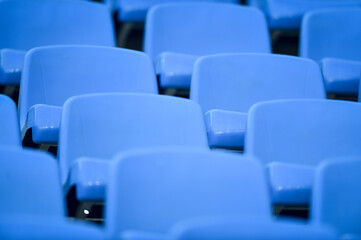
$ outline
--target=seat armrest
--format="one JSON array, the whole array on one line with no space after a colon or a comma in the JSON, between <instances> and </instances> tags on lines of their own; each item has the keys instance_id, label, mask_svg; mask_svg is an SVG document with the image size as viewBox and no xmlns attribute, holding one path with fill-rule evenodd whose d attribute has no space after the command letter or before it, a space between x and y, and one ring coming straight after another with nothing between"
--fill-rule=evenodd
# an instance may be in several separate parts
<instances>
[{"instance_id":1,"label":"seat armrest","mask_svg":"<svg viewBox=\"0 0 361 240\"><path fill-rule=\"evenodd\" d=\"M95 158L85 157L81 157L74 162L69 171L69 181L66 182L64 187L67 193L72 186L76 186L76 196L79 201L105 201L105 190L108 183L108 179L110 168L112 162L108 159Z\"/></svg>"},{"instance_id":2,"label":"seat armrest","mask_svg":"<svg viewBox=\"0 0 361 240\"><path fill-rule=\"evenodd\" d=\"M37 104L30 108L27 114L27 116L24 127L22 125L22 139L23 139L28 129L32 128L32 138L34 143L41 144L54 144L58 142L60 121L61 121L62 107L43 104Z\"/></svg>"},{"instance_id":3,"label":"seat armrest","mask_svg":"<svg viewBox=\"0 0 361 240\"><path fill-rule=\"evenodd\" d=\"M240 112L221 110L216 109L208 111L205 115L205 119L208 137L209 145L212 148L239 148L243 147L244 143L244 138L246 129L247 117L247 113L242 113Z\"/></svg>"},{"instance_id":4,"label":"seat armrest","mask_svg":"<svg viewBox=\"0 0 361 240\"><path fill-rule=\"evenodd\" d=\"M313 185L315 171L315 167L297 164L293 164L277 162L274 162L267 165L267 170L269 177L269 185L271 194L271 198L272 202L276 204L287 205L308 205L310 202L311 193Z\"/></svg>"},{"instance_id":5,"label":"seat armrest","mask_svg":"<svg viewBox=\"0 0 361 240\"><path fill-rule=\"evenodd\" d=\"M0 50L0 84L5 85L20 85L21 74L22 72L24 60L26 52L26 51L15 50L11 49L4 49Z\"/></svg>"},{"instance_id":6,"label":"seat armrest","mask_svg":"<svg viewBox=\"0 0 361 240\"><path fill-rule=\"evenodd\" d=\"M198 58L198 56L166 52L159 55L155 61L156 71L159 76L159 80L161 88L173 88L188 89L190 88L191 76L193 72L193 67L195 62Z\"/></svg>"},{"instance_id":7,"label":"seat armrest","mask_svg":"<svg viewBox=\"0 0 361 240\"><path fill-rule=\"evenodd\" d=\"M359 84L361 72L361 61L352 61L343 59L331 58L325 58L320 61L320 66L322 70L325 84L325 88L328 93L339 94L349 94L356 95L359 90Z\"/></svg>"}]
</instances>

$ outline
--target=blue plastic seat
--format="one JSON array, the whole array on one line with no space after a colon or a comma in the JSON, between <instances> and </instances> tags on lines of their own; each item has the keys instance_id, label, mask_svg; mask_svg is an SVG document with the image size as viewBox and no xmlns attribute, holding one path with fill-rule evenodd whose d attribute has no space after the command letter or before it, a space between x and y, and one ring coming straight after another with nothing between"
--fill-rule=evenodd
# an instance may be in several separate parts
<instances>
[{"instance_id":1,"label":"blue plastic seat","mask_svg":"<svg viewBox=\"0 0 361 240\"><path fill-rule=\"evenodd\" d=\"M8 97L0 94L0 146L21 146L19 123L17 111L15 103Z\"/></svg>"},{"instance_id":2,"label":"blue plastic seat","mask_svg":"<svg viewBox=\"0 0 361 240\"><path fill-rule=\"evenodd\" d=\"M57 143L62 106L69 97L84 94L108 92L125 92L158 93L156 78L151 59L142 52L124 49L108 47L86 46L52 46L32 49L26 56L20 91L19 107L20 123L23 139L28 129L32 128L32 138L35 143Z\"/></svg>"},{"instance_id":3,"label":"blue plastic seat","mask_svg":"<svg viewBox=\"0 0 361 240\"><path fill-rule=\"evenodd\" d=\"M244 54L228 54L208 56L200 58L195 65L192 79L190 95L191 99L199 103L205 116L209 145L214 147L238 148L243 147L247 118L247 113L250 107L254 104L263 101L280 99L303 98L310 98L321 99L326 97L321 72L317 63L308 59L283 55L259 54L246 53Z\"/></svg>"},{"instance_id":4,"label":"blue plastic seat","mask_svg":"<svg viewBox=\"0 0 361 240\"><path fill-rule=\"evenodd\" d=\"M146 18L146 14L149 8L156 5L160 4L176 2L180 2L176 0L114 0L116 8L117 9L119 10L118 19L119 22L144 22ZM234 3L238 3L238 1L236 0L182 0L182 2L215 2Z\"/></svg>"},{"instance_id":5,"label":"blue plastic seat","mask_svg":"<svg viewBox=\"0 0 361 240\"><path fill-rule=\"evenodd\" d=\"M18 148L4 147L0 147L0 189L1 193L0 216L0 239L20 239L103 239L104 235L101 230L93 226L75 221L69 222L65 216L65 209L57 162L54 158L47 154L31 150L25 150Z\"/></svg>"},{"instance_id":6,"label":"blue plastic seat","mask_svg":"<svg viewBox=\"0 0 361 240\"><path fill-rule=\"evenodd\" d=\"M335 227L338 231L340 235L340 239L361 239L361 208L360 204L361 198L361 178L360 174L361 168L361 156L354 156L352 157L341 157L334 159L328 159L322 162L317 169L310 213L310 221L316 224L328 224Z\"/></svg>"},{"instance_id":7,"label":"blue plastic seat","mask_svg":"<svg viewBox=\"0 0 361 240\"><path fill-rule=\"evenodd\" d=\"M103 200L105 188L108 180L108 175L111 159L117 152L138 148L151 147L184 146L208 149L207 137L200 107L194 102L186 99L148 94L96 94L74 97L65 102L61 125L58 151L62 177L62 181L66 190L75 185L78 200Z\"/></svg>"},{"instance_id":8,"label":"blue plastic seat","mask_svg":"<svg viewBox=\"0 0 361 240\"><path fill-rule=\"evenodd\" d=\"M271 220L271 210L264 171L260 163L255 159L250 157L246 158L237 154L219 152L201 149L171 148L164 147L156 149L141 149L120 153L113 158L114 162L107 192L105 219L105 227L108 237L121 236L125 239L149 239L145 237L154 236L150 239L158 239L169 231L172 225L182 220L196 217L214 215L242 216L247 217L248 215L255 216L260 220L265 219Z\"/></svg>"},{"instance_id":9,"label":"blue plastic seat","mask_svg":"<svg viewBox=\"0 0 361 240\"><path fill-rule=\"evenodd\" d=\"M289 219L286 221L271 221L252 216L247 216L246 218L236 217L207 217L182 221L173 226L170 232L170 239L175 240L214 240L218 239L233 240L237 239L258 240L278 240L282 239L293 240L338 240L336 231L332 228L320 225L312 225Z\"/></svg>"},{"instance_id":10,"label":"blue plastic seat","mask_svg":"<svg viewBox=\"0 0 361 240\"><path fill-rule=\"evenodd\" d=\"M0 39L0 84L7 85L19 85L20 79L25 53L32 48L41 46L65 44L81 44L111 46L115 46L115 39L111 15L107 7L101 4L84 1L58 0L51 1L45 0L34 0L30 1L0 1L0 36L7 36Z\"/></svg>"},{"instance_id":11,"label":"blue plastic seat","mask_svg":"<svg viewBox=\"0 0 361 240\"><path fill-rule=\"evenodd\" d=\"M327 92L335 94L343 94L356 95L359 87L359 80L361 72L361 32L359 23L361 22L361 8L355 8L351 9L344 9L316 11L306 14L303 20L301 31L300 48L300 56L310 58L319 62L321 67Z\"/></svg>"},{"instance_id":12,"label":"blue plastic seat","mask_svg":"<svg viewBox=\"0 0 361 240\"><path fill-rule=\"evenodd\" d=\"M238 6L234 4L210 3L176 3L168 4L158 5L150 9L147 15L144 44L144 50L155 62L157 75L159 73L160 86L164 88L181 88L186 89L190 87L190 81L194 63L199 57L212 54L249 52L268 53L271 51L269 35L265 18L262 12L255 8Z\"/></svg>"},{"instance_id":13,"label":"blue plastic seat","mask_svg":"<svg viewBox=\"0 0 361 240\"><path fill-rule=\"evenodd\" d=\"M336 8L361 7L361 0L248 0L248 4L259 8L264 11L268 21L270 28L275 29L287 29L285 30L299 29L301 25L302 17L309 11L319 10L323 9L332 8Z\"/></svg>"},{"instance_id":14,"label":"blue plastic seat","mask_svg":"<svg viewBox=\"0 0 361 240\"><path fill-rule=\"evenodd\" d=\"M309 203L311 190L313 184L315 167L324 159L348 155L361 155L361 120L361 104L347 101L323 100L280 100L255 104L249 112L244 150L246 154L251 154L263 161L268 168L270 188L274 204L304 205Z\"/></svg>"}]
</instances>

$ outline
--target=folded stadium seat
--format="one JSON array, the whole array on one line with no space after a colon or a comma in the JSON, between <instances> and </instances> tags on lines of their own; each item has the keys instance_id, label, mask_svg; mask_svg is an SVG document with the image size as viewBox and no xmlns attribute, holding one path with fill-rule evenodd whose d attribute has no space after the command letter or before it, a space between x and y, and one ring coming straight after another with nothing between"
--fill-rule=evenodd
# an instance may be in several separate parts
<instances>
[{"instance_id":1,"label":"folded stadium seat","mask_svg":"<svg viewBox=\"0 0 361 240\"><path fill-rule=\"evenodd\" d=\"M264 232L264 225L275 227L274 231L283 230L286 235L288 229L279 227L278 223L273 222L271 215L271 209L264 171L260 163L254 157L245 157L232 153L226 153L196 149L189 149L184 148L140 149L121 153L113 157L113 166L108 189L105 222L105 228L109 237L125 239L171 239L165 237L173 225L183 220L203 217L210 218L216 221L240 219L254 223L261 223L257 231L253 228L254 233L262 232L267 235L270 231ZM288 226L298 226L291 230L297 229L299 234L301 229L305 230L304 224L290 220ZM212 237L203 239L224 239L221 233L214 238L214 228L208 232ZM274 239L275 233L271 233L273 238L269 234L266 239ZM239 231L246 232L252 230L240 228ZM179 231L180 227L174 227ZM189 239L198 239L197 237Z\"/></svg>"},{"instance_id":2,"label":"folded stadium seat","mask_svg":"<svg viewBox=\"0 0 361 240\"><path fill-rule=\"evenodd\" d=\"M119 22L144 22L146 17L147 12L150 7L160 4L178 2L180 2L179 0L114 0L115 8L119 10L118 19ZM238 0L181 0L181 2L217 2L232 3L238 3Z\"/></svg>"},{"instance_id":3,"label":"folded stadium seat","mask_svg":"<svg viewBox=\"0 0 361 240\"><path fill-rule=\"evenodd\" d=\"M165 88L171 88L186 89L190 87L190 81L194 63L201 56L223 53L252 52L267 53L271 52L269 35L265 18L262 12L255 8L239 6L235 4L209 3L176 3L168 4L158 5L150 9L147 15L144 44L144 51L154 60L156 67L156 71L159 75L160 87Z\"/></svg>"},{"instance_id":4,"label":"folded stadium seat","mask_svg":"<svg viewBox=\"0 0 361 240\"><path fill-rule=\"evenodd\" d=\"M298 98L309 98L322 99L326 98L321 72L319 66L314 61L303 58L283 55L243 53L245 54L227 54L207 56L201 58L196 62L192 78L190 95L191 99L199 103L205 116L208 138L210 147L225 148L239 148L243 147L247 118L247 112L252 105L258 102L270 100Z\"/></svg>"},{"instance_id":5,"label":"folded stadium seat","mask_svg":"<svg viewBox=\"0 0 361 240\"><path fill-rule=\"evenodd\" d=\"M125 92L158 93L156 78L152 62L148 56L141 52L131 50L109 47L87 46L81 46L56 46L35 48L29 51L25 59L24 68L21 82L19 104L20 125L22 130L22 137L24 138L27 130L32 129L32 138L34 143L57 143L62 109L62 105L70 97L83 94L109 92Z\"/></svg>"},{"instance_id":6,"label":"folded stadium seat","mask_svg":"<svg viewBox=\"0 0 361 240\"><path fill-rule=\"evenodd\" d=\"M25 53L32 48L47 45L70 44L81 44L111 46L115 46L115 38L111 15L109 9L101 4L84 1L60 0L49 1L47 0L34 0L30 1L0 1L0 36L7 36L0 39L0 84L5 85L19 85L20 79Z\"/></svg>"},{"instance_id":7,"label":"folded stadium seat","mask_svg":"<svg viewBox=\"0 0 361 240\"><path fill-rule=\"evenodd\" d=\"M18 116L16 106L14 102L8 97L0 94L0 133L1 131L0 138L0 146L21 146L20 133Z\"/></svg>"},{"instance_id":8,"label":"folded stadium seat","mask_svg":"<svg viewBox=\"0 0 361 240\"><path fill-rule=\"evenodd\" d=\"M27 150L9 147L0 147L0 188L1 194L0 217L0 238L9 240L18 239L42 239L103 239L104 235L102 231L96 227L89 224L79 223L75 221L68 221L65 216L65 209L59 175L58 166L56 160L49 155L32 150Z\"/></svg>"},{"instance_id":9,"label":"folded stadium seat","mask_svg":"<svg viewBox=\"0 0 361 240\"><path fill-rule=\"evenodd\" d=\"M270 189L274 203L288 205L307 205L310 200L310 196L313 183L315 167L326 158L348 155L354 155L361 154L361 124L359 120L361 116L361 104L352 102L331 100L280 100L256 104L250 109L247 124L244 153L256 156L266 164L268 169Z\"/></svg>"},{"instance_id":10,"label":"folded stadium seat","mask_svg":"<svg viewBox=\"0 0 361 240\"><path fill-rule=\"evenodd\" d=\"M67 192L72 186L76 186L76 197L82 201L103 201L111 159L118 152L136 148L176 146L185 146L208 149L206 132L200 107L194 102L186 99L148 94L95 94L70 98L65 104L61 124L58 152L63 184Z\"/></svg>"},{"instance_id":11,"label":"folded stadium seat","mask_svg":"<svg viewBox=\"0 0 361 240\"><path fill-rule=\"evenodd\" d=\"M285 29L287 30L298 29L300 28L303 15L309 11L325 9L330 8L336 8L361 7L361 0L248 0L248 5L260 8L265 14L267 18L270 28L275 29Z\"/></svg>"},{"instance_id":12,"label":"folded stadium seat","mask_svg":"<svg viewBox=\"0 0 361 240\"><path fill-rule=\"evenodd\" d=\"M359 156L340 157L335 159L328 159L322 162L317 169L315 179L314 192L312 196L311 215L310 220L314 223L328 224L335 227L338 231L340 235L340 239L361 239L361 209L360 205L361 197L360 193L361 187L361 178L360 174L361 168L361 157Z\"/></svg>"},{"instance_id":13,"label":"folded stadium seat","mask_svg":"<svg viewBox=\"0 0 361 240\"><path fill-rule=\"evenodd\" d=\"M357 95L361 70L361 29L359 24L361 21L361 8L354 8L352 9L344 9L316 11L306 14L302 22L300 44L300 56L310 58L319 62L322 70L326 89L328 93L337 94Z\"/></svg>"}]
</instances>

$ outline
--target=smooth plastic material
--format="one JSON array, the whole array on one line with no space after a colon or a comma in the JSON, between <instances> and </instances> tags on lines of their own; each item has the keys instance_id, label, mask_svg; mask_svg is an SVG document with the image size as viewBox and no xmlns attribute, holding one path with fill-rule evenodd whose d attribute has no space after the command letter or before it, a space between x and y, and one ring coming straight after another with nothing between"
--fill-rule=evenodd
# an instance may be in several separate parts
<instances>
[{"instance_id":1,"label":"smooth plastic material","mask_svg":"<svg viewBox=\"0 0 361 240\"><path fill-rule=\"evenodd\" d=\"M209 147L213 148L241 148L244 144L244 138L246 130L247 118L247 113L243 113L239 112L216 109L215 110L211 110L205 113L205 120L207 131Z\"/></svg>"},{"instance_id":2,"label":"smooth plastic material","mask_svg":"<svg viewBox=\"0 0 361 240\"><path fill-rule=\"evenodd\" d=\"M189 88L192 71L190 67L190 59L211 54L245 52L252 52L269 53L271 50L268 30L265 18L261 11L255 8L244 7L233 4L209 3L174 3L159 5L151 8L148 13L145 30L144 50L156 63L157 68L156 71L160 78L160 86L164 88ZM165 52L172 61L165 64L167 55L163 55Z\"/></svg>"},{"instance_id":3,"label":"smooth plastic material","mask_svg":"<svg viewBox=\"0 0 361 240\"><path fill-rule=\"evenodd\" d=\"M95 94L86 96L73 97L65 103L61 125L58 151L62 177L62 181L67 191L72 185L81 186L76 196L81 200L103 200L108 176L107 166L115 153L136 148L152 147L183 146L208 149L206 132L200 107L192 101L180 98L147 94ZM79 174L79 169L89 169ZM82 177L76 178L77 175Z\"/></svg>"},{"instance_id":4,"label":"smooth plastic material","mask_svg":"<svg viewBox=\"0 0 361 240\"><path fill-rule=\"evenodd\" d=\"M8 97L0 94L0 146L16 146L20 147L21 145L20 132L19 127L19 123L17 111L15 103Z\"/></svg>"},{"instance_id":5,"label":"smooth plastic material","mask_svg":"<svg viewBox=\"0 0 361 240\"><path fill-rule=\"evenodd\" d=\"M355 94L355 90L359 89L359 77L361 74L361 61L353 61L341 59L329 58L325 58L321 60L320 65L322 70L325 83L325 88L332 92L339 92L351 94Z\"/></svg>"},{"instance_id":6,"label":"smooth plastic material","mask_svg":"<svg viewBox=\"0 0 361 240\"><path fill-rule=\"evenodd\" d=\"M65 216L65 205L60 182L58 165L55 159L49 155L39 151L0 146L0 186L1 195L0 216L0 238L9 240L32 239L37 239L41 240L50 239L104 239L104 233L99 228L83 223L78 223L75 221L68 221Z\"/></svg>"},{"instance_id":7,"label":"smooth plastic material","mask_svg":"<svg viewBox=\"0 0 361 240\"><path fill-rule=\"evenodd\" d=\"M310 11L331 8L339 9L340 8L357 7L361 6L361 0L248 0L248 4L252 6L258 7L266 13L267 18L270 28L275 29L284 29L288 30L299 29L301 25L302 18L304 14Z\"/></svg>"},{"instance_id":8,"label":"smooth plastic material","mask_svg":"<svg viewBox=\"0 0 361 240\"><path fill-rule=\"evenodd\" d=\"M326 159L317 169L317 173L315 181L314 191L312 201L312 206L310 210L310 220L315 223L328 224L336 228L342 237L339 239L357 239L355 235L358 235L358 239L361 239L361 208L360 204L361 198L360 190L361 184L361 177L360 173L361 169L361 157L357 156L352 157L341 157L333 159ZM353 234L355 238L350 238Z\"/></svg>"},{"instance_id":9,"label":"smooth plastic material","mask_svg":"<svg viewBox=\"0 0 361 240\"><path fill-rule=\"evenodd\" d=\"M37 216L2 216L0 219L0 238L8 240L50 240L48 239L57 240L65 240L63 239L80 240L86 239L93 240L105 240L103 230L99 227L91 224L78 221L69 221L64 218L38 217Z\"/></svg>"},{"instance_id":10,"label":"smooth plastic material","mask_svg":"<svg viewBox=\"0 0 361 240\"><path fill-rule=\"evenodd\" d=\"M306 186L313 181L310 174L297 174L291 175L286 165L291 164L292 168L296 165L301 165L315 167L325 158L347 155L356 155L361 154L361 123L359 120L361 117L361 104L352 102L329 100L281 100L256 104L250 109L247 126L247 131L244 150L246 154L252 154L261 160L266 164L276 162L280 164L285 163L284 171L278 171L278 186L286 186L289 191L285 191L287 202L283 200L281 193L284 188L271 190L272 192L277 193L278 199L273 199L275 203L286 204L308 204L310 200L310 195L311 189L308 189L308 201L300 202L301 199L305 199L305 190L303 186ZM290 184L290 177L295 177L293 187ZM281 183L283 177L284 184ZM270 182L274 182L271 178Z\"/></svg>"},{"instance_id":11,"label":"smooth plastic material","mask_svg":"<svg viewBox=\"0 0 361 240\"><path fill-rule=\"evenodd\" d=\"M327 92L338 94L357 94L358 90L357 82L355 82L355 75L361 75L361 44L361 32L359 24L361 21L361 8L355 8L353 9L327 10L311 12L305 15L302 25L301 31L300 50L300 56L310 58L320 62L323 69L325 70L324 75L325 85ZM333 58L332 62L328 59Z\"/></svg>"},{"instance_id":12,"label":"smooth plastic material","mask_svg":"<svg viewBox=\"0 0 361 240\"><path fill-rule=\"evenodd\" d=\"M107 194L107 205L105 218L107 222L106 230L109 236L119 236L128 230L160 234L164 234L176 223L182 220L196 217L212 215L256 215L264 219L271 219L271 211L263 166L255 159L250 157L246 158L234 153L223 153L207 150L179 148L162 148L155 150L136 150L119 154L112 159L115 161Z\"/></svg>"},{"instance_id":13,"label":"smooth plastic material","mask_svg":"<svg viewBox=\"0 0 361 240\"><path fill-rule=\"evenodd\" d=\"M5 84L10 85L18 85L21 77L21 72L23 68L24 59L26 52L26 51L15 50L11 49L0 49L0 84L5 85Z\"/></svg>"},{"instance_id":14,"label":"smooth plastic material","mask_svg":"<svg viewBox=\"0 0 361 240\"><path fill-rule=\"evenodd\" d=\"M210 147L216 147L239 148L243 146L246 123L246 115L250 107L254 104L263 101L280 99L301 98L315 98L322 99L326 97L322 79L322 75L318 65L313 61L303 58L283 55L257 54L243 53L245 54L227 54L208 56L200 58L195 65L192 80L190 98L201 105L202 110L206 115L206 122Z\"/></svg>"},{"instance_id":15,"label":"smooth plastic material","mask_svg":"<svg viewBox=\"0 0 361 240\"><path fill-rule=\"evenodd\" d=\"M108 47L86 46L53 46L32 49L26 56L20 91L19 107L20 123L23 138L29 128L33 128L33 141L36 143L57 143L61 113L61 108L65 101L70 97L83 94L109 92L130 92L153 93L158 93L155 73L151 59L142 52L124 49Z\"/></svg>"},{"instance_id":16,"label":"smooth plastic material","mask_svg":"<svg viewBox=\"0 0 361 240\"><path fill-rule=\"evenodd\" d=\"M172 240L217 240L221 239L230 240L240 239L255 240L334 240L338 239L336 232L331 228L323 226L314 226L298 221L288 219L287 221L273 221L256 216L252 216L229 217L220 216L199 218L181 222L173 226L170 235Z\"/></svg>"},{"instance_id":17,"label":"smooth plastic material","mask_svg":"<svg viewBox=\"0 0 361 240\"><path fill-rule=\"evenodd\" d=\"M58 165L54 158L47 154L33 150L25 150L18 148L0 147L0 185L1 197L0 216L13 215L46 216L55 217L65 216L65 208L59 179Z\"/></svg>"},{"instance_id":18,"label":"smooth plastic material","mask_svg":"<svg viewBox=\"0 0 361 240\"><path fill-rule=\"evenodd\" d=\"M34 0L30 1L0 1L0 36L7 36L0 39L0 49L6 48L16 50L22 50L26 51L36 47L49 45L68 44L83 44L109 46L115 46L115 38L111 15L107 7L102 4L85 1L55 0L51 1L45 0ZM20 82L20 74L23 60L17 58L16 65L16 74L4 68L0 70L4 74L0 75L0 84L18 85ZM13 64L12 62L8 63L3 62L0 67L8 66ZM2 57L2 62L6 59Z\"/></svg>"},{"instance_id":19,"label":"smooth plastic material","mask_svg":"<svg viewBox=\"0 0 361 240\"><path fill-rule=\"evenodd\" d=\"M121 22L143 22L145 21L147 12L150 7L161 4L167 3L178 2L177 0L114 0L117 5L116 5L118 9L119 7L118 21ZM213 2L234 3L238 3L238 0L182 0L182 2Z\"/></svg>"},{"instance_id":20,"label":"smooth plastic material","mask_svg":"<svg viewBox=\"0 0 361 240\"><path fill-rule=\"evenodd\" d=\"M310 189L312 189L314 182L315 167L299 164L289 164L282 162L273 162L266 165L269 179L269 185L272 198L273 202L280 203L291 203L291 205L307 205L310 200ZM295 189L297 189L297 197L295 197Z\"/></svg>"}]
</instances>

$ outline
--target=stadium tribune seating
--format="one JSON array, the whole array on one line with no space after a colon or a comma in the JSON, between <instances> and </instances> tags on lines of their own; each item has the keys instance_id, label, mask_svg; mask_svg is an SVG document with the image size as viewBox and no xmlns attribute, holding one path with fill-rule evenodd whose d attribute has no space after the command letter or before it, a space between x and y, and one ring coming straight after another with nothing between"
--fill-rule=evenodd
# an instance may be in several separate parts
<instances>
[{"instance_id":1,"label":"stadium tribune seating","mask_svg":"<svg viewBox=\"0 0 361 240\"><path fill-rule=\"evenodd\" d=\"M323 74L325 85L327 92L337 94L342 94L357 95L359 84L359 77L361 73L361 32L359 23L361 20L361 7L352 9L338 9L318 11L311 12L306 14L301 28L300 49L300 56L310 58L320 63Z\"/></svg>"},{"instance_id":2,"label":"stadium tribune seating","mask_svg":"<svg viewBox=\"0 0 361 240\"><path fill-rule=\"evenodd\" d=\"M19 108L20 125L22 130L22 138L24 139L27 131L31 128L32 140L36 143L51 143L56 144L58 141L59 126L61 118L62 107L65 101L70 97L83 94L114 92L129 92L150 93L157 94L156 76L150 58L142 52L111 47L83 46L75 46L55 46L35 48L28 52L25 59L20 91Z\"/></svg>"},{"instance_id":3,"label":"stadium tribune seating","mask_svg":"<svg viewBox=\"0 0 361 240\"><path fill-rule=\"evenodd\" d=\"M361 84L361 0L0 0L0 240L65 240L246 240L361 240L361 174Z\"/></svg>"},{"instance_id":4,"label":"stadium tribune seating","mask_svg":"<svg viewBox=\"0 0 361 240\"><path fill-rule=\"evenodd\" d=\"M0 84L7 85L19 85L22 66L25 54L31 48L48 45L69 44L83 44L92 45L115 46L115 40L113 26L110 13L108 9L100 4L93 3L85 1L63 0L47 1L49 0L32 0L28 1L6 0L0 2L0 36L7 36L0 39L1 69Z\"/></svg>"},{"instance_id":5,"label":"stadium tribune seating","mask_svg":"<svg viewBox=\"0 0 361 240\"><path fill-rule=\"evenodd\" d=\"M228 54L208 56L200 58L195 65L192 78L190 98L200 104L205 115L209 143L210 147L239 148L243 147L247 120L247 113L250 107L257 102L280 99L305 98L323 99L326 97L321 73L317 63L303 58L282 55L268 54Z\"/></svg>"}]
</instances>

